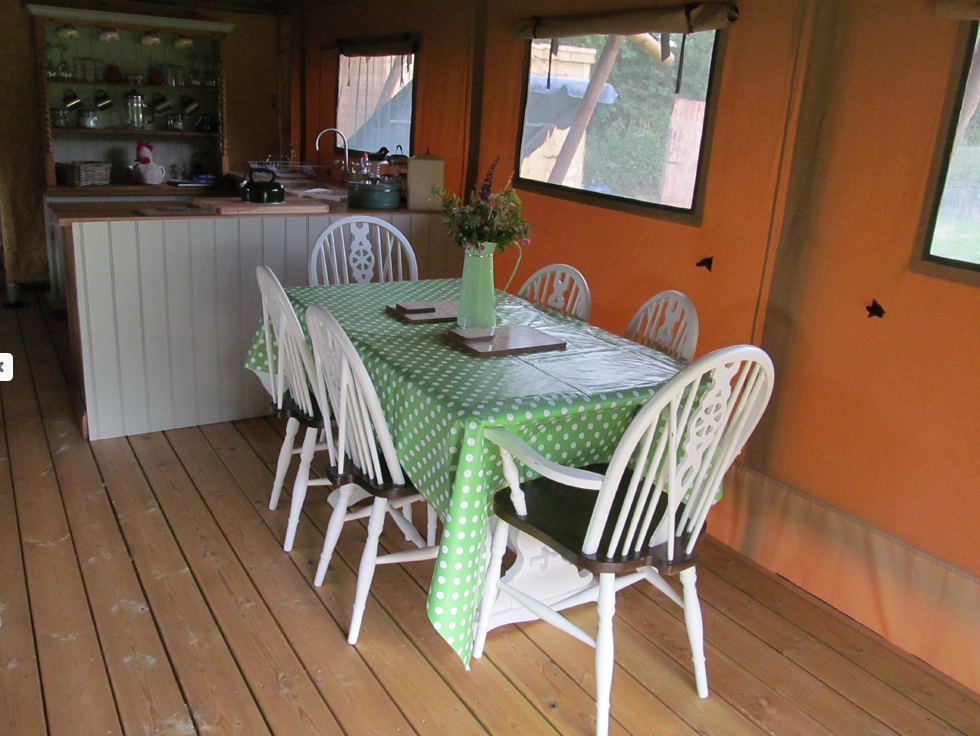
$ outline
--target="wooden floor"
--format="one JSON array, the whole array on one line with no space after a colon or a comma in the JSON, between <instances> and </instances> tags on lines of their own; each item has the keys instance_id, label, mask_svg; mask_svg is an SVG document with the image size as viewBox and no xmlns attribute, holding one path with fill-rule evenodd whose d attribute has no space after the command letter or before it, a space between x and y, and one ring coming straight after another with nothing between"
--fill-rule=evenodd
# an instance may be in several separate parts
<instances>
[{"instance_id":1,"label":"wooden floor","mask_svg":"<svg viewBox=\"0 0 980 736\"><path fill-rule=\"evenodd\" d=\"M326 518L324 491L311 490L293 554L281 550L287 503L272 513L266 509L280 426L261 419L88 443L82 439L68 399L66 323L47 311L43 295L27 293L22 308L0 310L0 351L13 354L14 380L0 384L0 734L7 736L65 736L229 734L282 736L404 734L589 734L594 719L592 650L538 622L492 631L484 658L467 671L426 620L424 600L431 563L379 568L360 640L355 649L345 642L363 526L348 526L324 586L314 589L311 580ZM709 538L698 572L706 625L710 699L696 698L681 613L651 590L637 586L618 595L612 734L756 734L980 734L980 698L824 605ZM584 609L572 618L587 621L595 612Z\"/></svg>"}]
</instances>

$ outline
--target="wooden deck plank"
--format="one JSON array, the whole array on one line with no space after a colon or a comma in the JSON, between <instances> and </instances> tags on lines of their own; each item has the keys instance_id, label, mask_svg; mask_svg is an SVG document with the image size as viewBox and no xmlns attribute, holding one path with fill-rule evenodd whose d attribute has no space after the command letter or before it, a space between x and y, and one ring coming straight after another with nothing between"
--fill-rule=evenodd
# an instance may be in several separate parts
<instances>
[{"instance_id":1,"label":"wooden deck plank","mask_svg":"<svg viewBox=\"0 0 980 736\"><path fill-rule=\"evenodd\" d=\"M782 736L840 736L816 721L800 709L799 705L780 694L778 680L761 680L724 653L709 637L705 642L705 649L709 664L708 679L711 697L721 697L765 731ZM676 662L691 672L691 654L685 626L657 605L650 605L651 600L634 588L627 588L617 594L617 614L626 620L651 643L664 651ZM693 688L693 673L690 680Z\"/></svg>"},{"instance_id":2,"label":"wooden deck plank","mask_svg":"<svg viewBox=\"0 0 980 736\"><path fill-rule=\"evenodd\" d=\"M124 732L180 736L193 729L193 722L186 706L105 491L88 442L82 438L71 409L66 380L52 343L45 340L35 340L27 346L42 417L60 488L75 547ZM28 310L23 317L36 320L32 330L25 325L25 331L39 332L45 328L38 310Z\"/></svg>"},{"instance_id":3,"label":"wooden deck plank","mask_svg":"<svg viewBox=\"0 0 980 736\"><path fill-rule=\"evenodd\" d=\"M227 734L231 736L259 736L272 734L246 683L199 586L191 573L184 555L154 496L126 438L115 438L92 443L102 476L145 590L147 598L199 734Z\"/></svg>"},{"instance_id":4,"label":"wooden deck plank","mask_svg":"<svg viewBox=\"0 0 980 736\"><path fill-rule=\"evenodd\" d=\"M531 732L545 734L552 728L563 734L580 733L584 725L594 718L594 703L574 685L569 685L580 707L571 708L572 697L563 697L564 707L557 707L553 686L545 687L535 706L524 697L517 697L523 689L510 681L490 658L475 663L469 672L465 671L459 658L434 630L426 614L425 597L431 575L431 566L420 564L379 568L371 596L399 623L402 630L422 651L491 733ZM236 424L271 467L282 438L264 420L246 420ZM350 567L356 566L365 532L361 529L346 531L338 543L337 555L347 560ZM316 556L330 509L308 499L305 505L309 521L315 525L318 536L309 558L309 566L316 566ZM406 549L410 547L397 533L382 537L382 545L389 550ZM259 488L259 494L267 494L268 482ZM330 580L331 570L324 585Z\"/></svg>"},{"instance_id":5,"label":"wooden deck plank","mask_svg":"<svg viewBox=\"0 0 980 736\"><path fill-rule=\"evenodd\" d=\"M138 703L151 689L148 668L136 675L143 682L121 683L117 658L156 639L193 722L180 722L189 733L282 736L311 732L296 706L308 695L341 724L329 732L349 735L384 732L392 712L403 733L460 735L473 733L586 734L594 714L593 651L539 621L493 631L486 655L468 673L425 618L425 597L432 566L422 563L379 568L359 645L351 648L344 641L364 531L363 521L345 530L328 582L316 590L310 584L327 514L324 488L312 491L293 555L280 551L287 509L266 510L272 463L281 440L282 424L274 419L214 425L175 434L85 443L62 423L71 415L58 372L69 368L67 324L26 288L23 309L0 312L0 334L15 357L15 382L0 384L0 731L15 736L136 733L132 714L161 710L161 701ZM881 732L863 710L900 734L980 736L980 697L778 577L709 538L701 551L700 587L707 623L710 699L697 699L680 611L639 587L619 595L612 723L615 733L735 736ZM134 600L134 576L149 612L104 612L111 600ZM593 625L594 608L584 607L568 614L580 624ZM392 532L382 538L386 547L402 548L404 539ZM157 633L149 635L140 616L151 617ZM305 687L275 672L307 677ZM372 707L389 714L373 723Z\"/></svg>"},{"instance_id":6,"label":"wooden deck plank","mask_svg":"<svg viewBox=\"0 0 980 736\"><path fill-rule=\"evenodd\" d=\"M378 607L374 601L370 599L356 649L385 689L396 701L419 733L488 733L442 677L420 653L406 642L404 634L392 617ZM346 637L353 599L360 545L352 559L345 555L346 548L338 544L338 551L322 586L314 589ZM242 488L276 534L280 544L288 513L288 500L280 501L279 510L268 512L267 502L272 476L266 467L266 472L251 479L241 478ZM304 519L299 526L291 558L311 582L323 539L322 532ZM325 505L326 490L313 488L307 497L306 508ZM274 458L281 440L266 434L266 446ZM342 538L357 534L362 545L365 531L362 525L346 530ZM393 571L396 566L383 566L378 569L376 584L385 575ZM415 565L431 566L432 562L422 562ZM404 678L404 672L412 672L412 677Z\"/></svg>"},{"instance_id":7,"label":"wooden deck plank","mask_svg":"<svg viewBox=\"0 0 980 736\"><path fill-rule=\"evenodd\" d=\"M130 443L175 537L179 542L191 571L203 591L215 619L231 649L245 679L271 730L275 733L318 734L341 734L341 728L317 692L314 684L249 578L247 573L163 434L152 433L130 437Z\"/></svg>"},{"instance_id":8,"label":"wooden deck plank","mask_svg":"<svg viewBox=\"0 0 980 736\"><path fill-rule=\"evenodd\" d=\"M857 706L845 696L790 660L783 657L775 650L759 645L759 638L733 622L708 603L702 601L702 613L706 630L711 631L713 646L757 678L773 683L773 689L788 701L793 703L833 734L850 733L877 734L881 736L896 736L896 732ZM640 586L635 590L683 625L683 610L664 598L656 591L646 586Z\"/></svg>"},{"instance_id":9,"label":"wooden deck plank","mask_svg":"<svg viewBox=\"0 0 980 736\"><path fill-rule=\"evenodd\" d=\"M933 736L954 733L953 728L913 701L895 698L893 689L876 678L870 678L857 665L825 645L812 635L766 607L744 592L705 568L698 567L698 585L700 594L711 602L711 608L724 615L733 624L742 628L767 644L778 656L798 665L859 706L893 731L910 736Z\"/></svg>"},{"instance_id":10,"label":"wooden deck plank","mask_svg":"<svg viewBox=\"0 0 980 736\"><path fill-rule=\"evenodd\" d=\"M27 352L21 339L5 340L17 367L12 381L0 383L5 426L17 428L7 438L24 562L26 571L39 668L44 688L44 699L49 704L72 703L72 707L46 707L49 734L53 736L103 736L122 733L97 633L77 560L34 389ZM87 716L80 722L76 712L84 712Z\"/></svg>"},{"instance_id":11,"label":"wooden deck plank","mask_svg":"<svg viewBox=\"0 0 980 736\"><path fill-rule=\"evenodd\" d=\"M230 424L217 424L198 429L171 431L168 437L228 539L233 541L235 552L296 651L307 671L313 674L317 688L347 733L411 733L412 728L355 650L348 645L344 634L313 591L309 581L292 563L276 537L264 524L257 510L241 490L216 452L220 451L230 467L240 470L240 480L259 483L271 489L272 477L262 475L265 469L237 431Z\"/></svg>"},{"instance_id":12,"label":"wooden deck plank","mask_svg":"<svg viewBox=\"0 0 980 736\"><path fill-rule=\"evenodd\" d=\"M611 715L632 733L643 733L645 728L656 728L658 733L709 733L713 736L761 736L763 731L722 698L715 697L704 700L697 697L690 669L682 667L657 647L651 645L632 627L618 619L615 623L615 656L617 667L614 675ZM594 696L595 686L594 649L569 639L567 635L553 627L538 621L519 625L521 631ZM587 631L595 631L597 616L593 607L591 611L586 608L568 614ZM508 627L502 627L500 635L504 635Z\"/></svg>"},{"instance_id":13,"label":"wooden deck plank","mask_svg":"<svg viewBox=\"0 0 980 736\"><path fill-rule=\"evenodd\" d=\"M911 655L900 650L873 632L808 594L708 536L700 547L700 564L728 581L791 622L809 631L820 641L892 688L903 697L910 699L963 733L975 736L980 730L980 696Z\"/></svg>"},{"instance_id":14,"label":"wooden deck plank","mask_svg":"<svg viewBox=\"0 0 980 736\"><path fill-rule=\"evenodd\" d=\"M17 511L14 497L7 441L6 422L0 420L0 734L42 734L47 732L38 664L35 648L27 580L20 542ZM3 416L2 394L0 396L0 416Z\"/></svg>"}]
</instances>

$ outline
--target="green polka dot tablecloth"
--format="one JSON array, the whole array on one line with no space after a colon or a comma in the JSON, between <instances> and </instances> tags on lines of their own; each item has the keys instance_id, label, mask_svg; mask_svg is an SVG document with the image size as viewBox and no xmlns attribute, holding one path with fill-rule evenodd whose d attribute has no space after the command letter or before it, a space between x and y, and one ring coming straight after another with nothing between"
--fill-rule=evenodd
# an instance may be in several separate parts
<instances>
[{"instance_id":1,"label":"green polka dot tablecloth","mask_svg":"<svg viewBox=\"0 0 980 736\"><path fill-rule=\"evenodd\" d=\"M488 541L487 506L490 493L506 486L497 449L482 439L485 426L507 426L552 460L569 466L607 461L637 408L682 367L681 362L588 324L533 305L499 290L496 294L496 312L499 325L529 325L567 342L566 350L513 356L481 357L468 355L443 337L454 324L407 325L385 314L385 305L400 301L458 299L459 279L390 283L286 288L305 330L305 309L314 303L327 307L344 327L371 375L387 417L403 468L419 491L436 509L445 525L428 600L428 617L468 667L471 656L475 615L481 593ZM268 371L262 331L258 328L245 367L258 372Z\"/></svg>"}]
</instances>

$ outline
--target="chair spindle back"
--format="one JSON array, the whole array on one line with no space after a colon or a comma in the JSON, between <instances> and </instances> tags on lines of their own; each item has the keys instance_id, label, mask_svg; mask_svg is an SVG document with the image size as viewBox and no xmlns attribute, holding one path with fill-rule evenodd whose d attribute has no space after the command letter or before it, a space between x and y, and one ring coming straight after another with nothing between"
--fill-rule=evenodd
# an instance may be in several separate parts
<instances>
[{"instance_id":1,"label":"chair spindle back","mask_svg":"<svg viewBox=\"0 0 980 736\"><path fill-rule=\"evenodd\" d=\"M622 437L605 474L585 539L584 552L611 557L667 542L667 561L680 561L692 553L724 476L761 418L773 390L773 365L767 354L756 346L734 346L712 352L691 364L666 384L641 408ZM623 474L632 471L619 510L614 514L616 498ZM684 544L680 557L675 548L678 539Z\"/></svg>"}]
</instances>

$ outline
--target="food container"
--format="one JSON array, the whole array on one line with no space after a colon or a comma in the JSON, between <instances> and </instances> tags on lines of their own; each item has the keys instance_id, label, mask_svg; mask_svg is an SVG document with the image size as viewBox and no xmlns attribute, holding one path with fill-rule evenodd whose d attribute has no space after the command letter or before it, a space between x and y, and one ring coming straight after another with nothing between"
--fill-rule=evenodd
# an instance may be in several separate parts
<instances>
[{"instance_id":1,"label":"food container","mask_svg":"<svg viewBox=\"0 0 980 736\"><path fill-rule=\"evenodd\" d=\"M445 160L427 153L409 159L407 165L407 198L408 208L414 210L439 210L443 207L440 198L432 194L433 186L443 186Z\"/></svg>"},{"instance_id":2,"label":"food container","mask_svg":"<svg viewBox=\"0 0 980 736\"><path fill-rule=\"evenodd\" d=\"M400 205L401 188L397 181L388 181L380 179L367 179L358 181L352 181L347 184L348 197L347 202L349 209L395 209Z\"/></svg>"}]
</instances>

